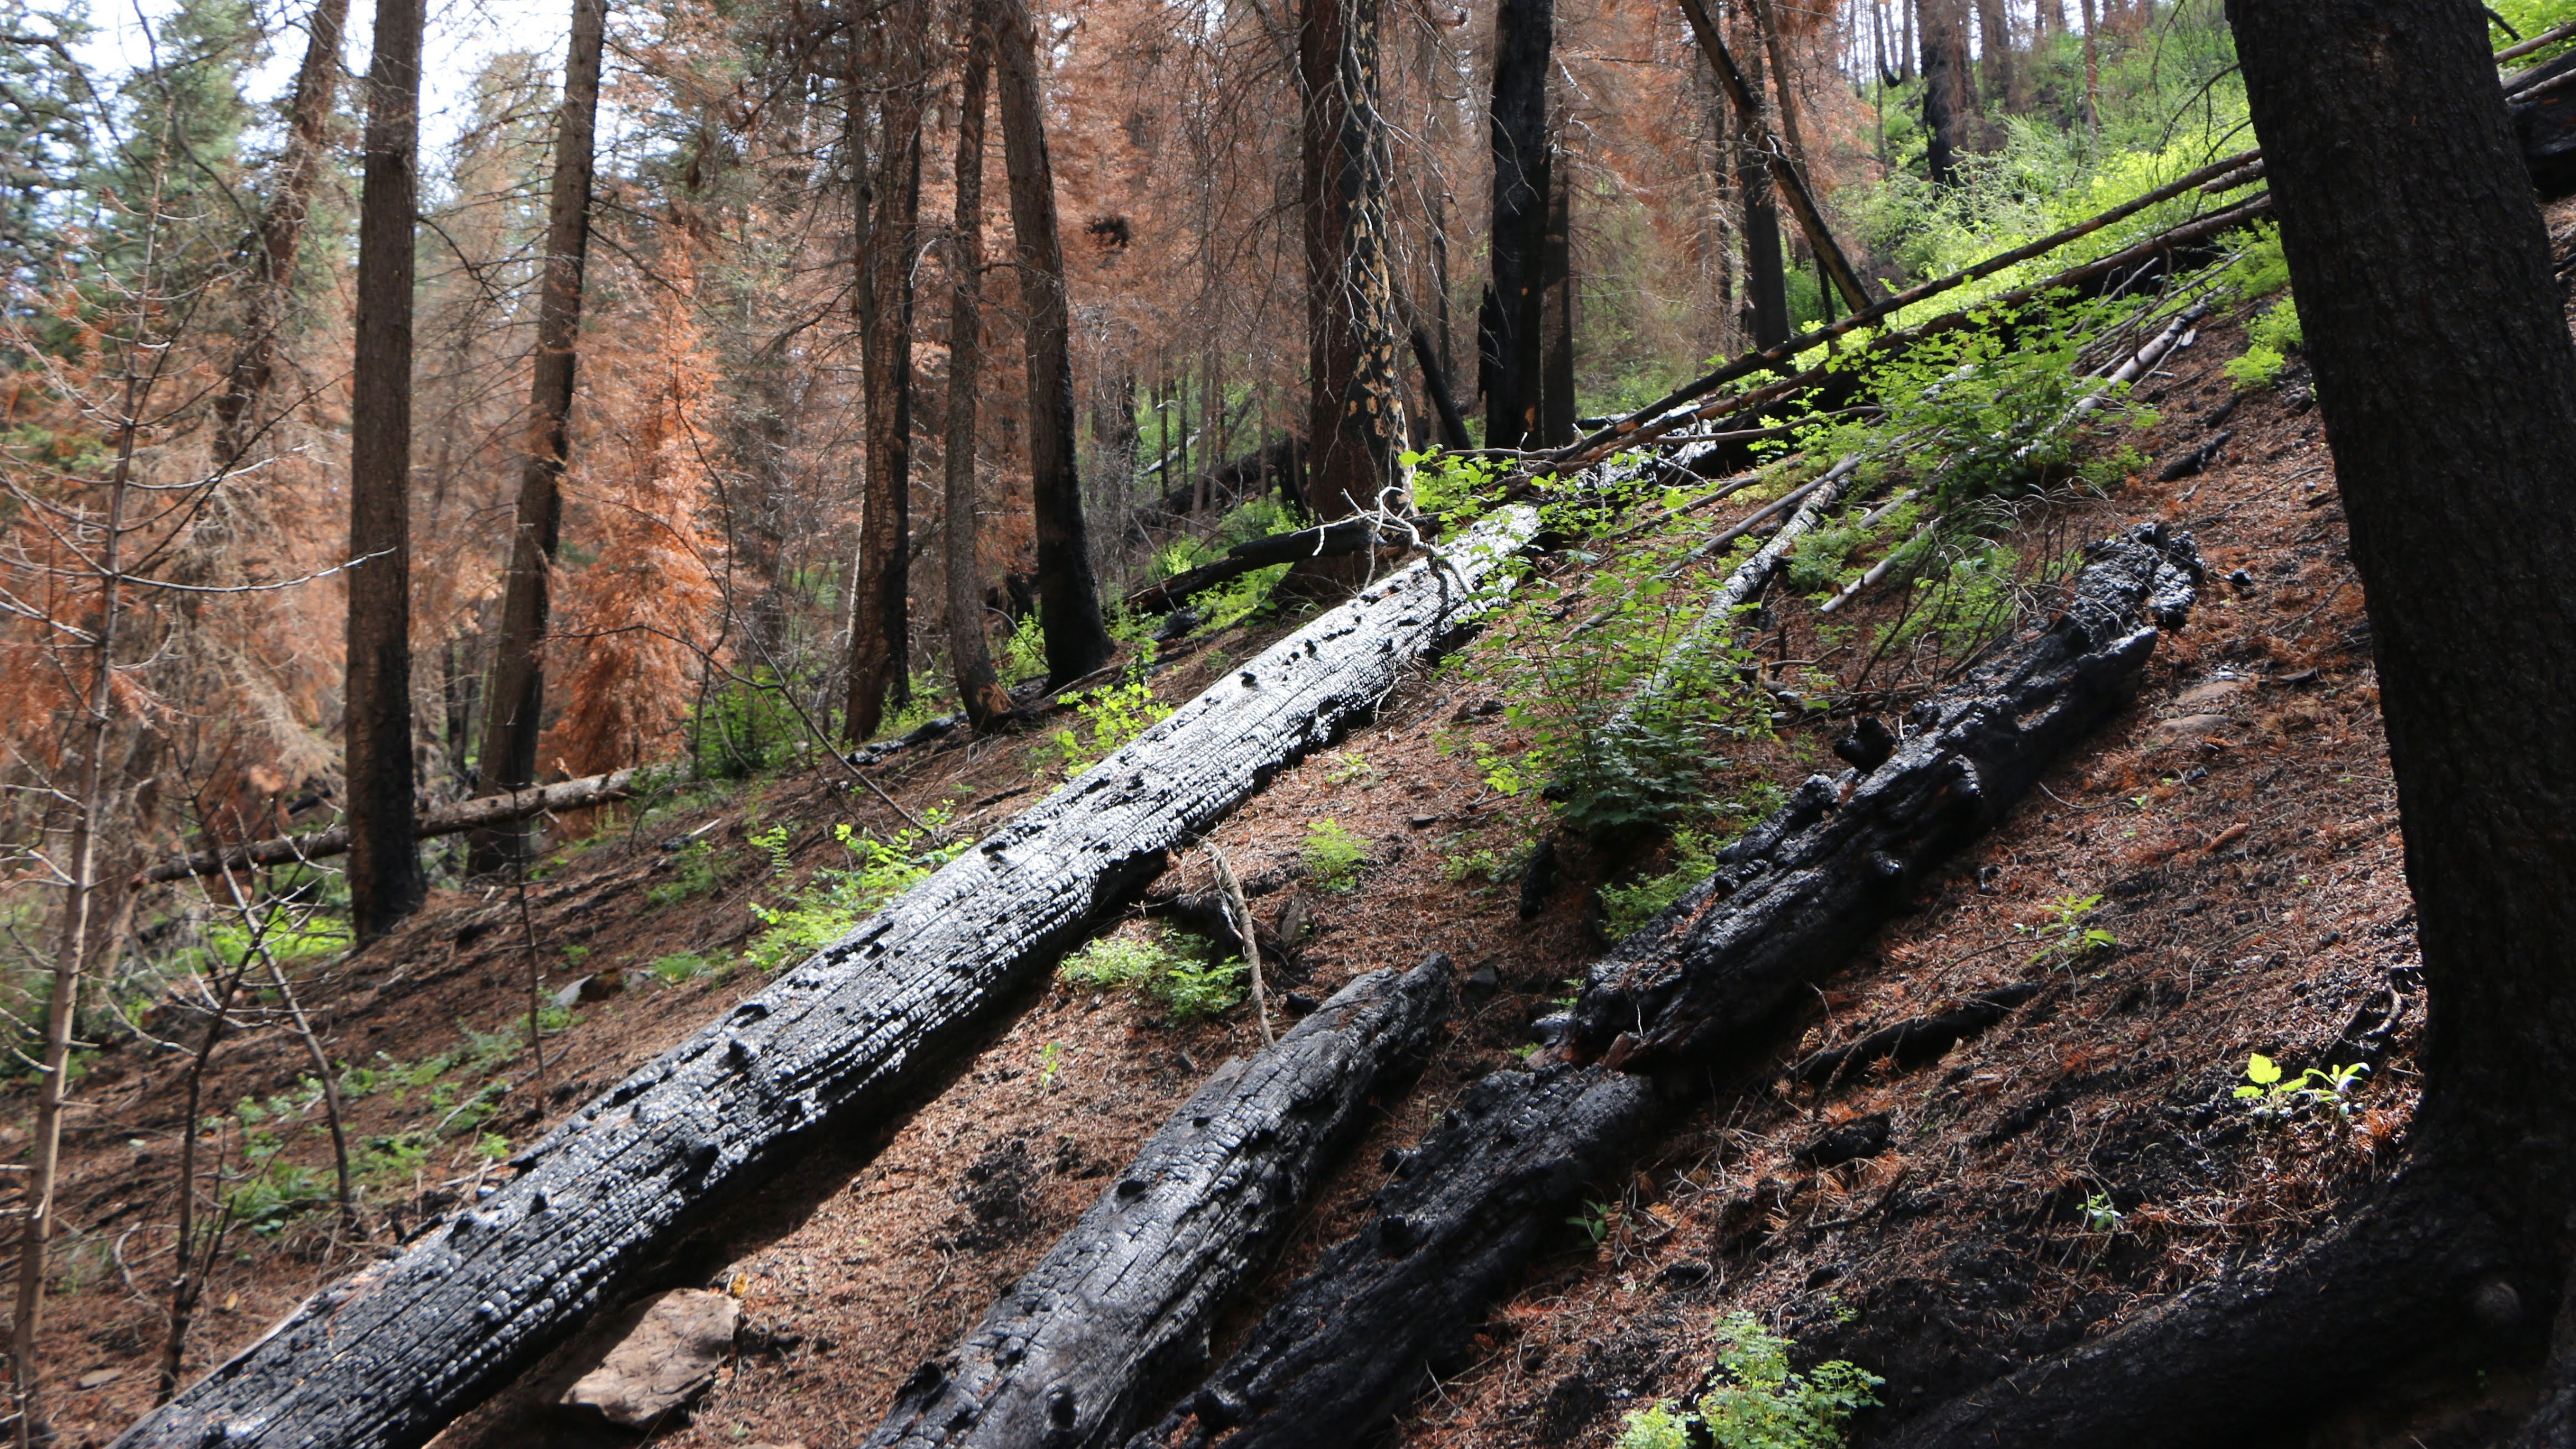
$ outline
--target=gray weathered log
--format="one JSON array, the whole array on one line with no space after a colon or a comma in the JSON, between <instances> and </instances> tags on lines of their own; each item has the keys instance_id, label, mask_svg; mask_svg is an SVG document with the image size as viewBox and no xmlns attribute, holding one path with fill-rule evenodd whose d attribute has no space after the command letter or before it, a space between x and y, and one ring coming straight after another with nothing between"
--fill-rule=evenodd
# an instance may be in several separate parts
<instances>
[{"instance_id":1,"label":"gray weathered log","mask_svg":"<svg viewBox=\"0 0 2576 1449\"><path fill-rule=\"evenodd\" d=\"M421 813L415 828L418 839L453 834L548 813L588 808L625 799L631 794L637 770L624 769L603 774L454 803ZM197 852L153 865L144 872L145 881L165 882L232 869L280 865L343 854L350 848L346 826L336 825L320 831Z\"/></svg>"},{"instance_id":2,"label":"gray weathered log","mask_svg":"<svg viewBox=\"0 0 2576 1449\"><path fill-rule=\"evenodd\" d=\"M1233 1290L1267 1265L1321 1172L1364 1124L1373 1091L1419 1058L1450 997L1450 962L1436 955L1408 974L1382 970L1355 980L1268 1050L1227 1064L1162 1128L1102 1198L947 1356L922 1366L903 1387L887 1420L865 1441L869 1449L1024 1449L1041 1444L1069 1449L1119 1445L1207 1363L1210 1324Z\"/></svg>"},{"instance_id":3,"label":"gray weathered log","mask_svg":"<svg viewBox=\"0 0 2576 1449\"><path fill-rule=\"evenodd\" d=\"M1638 1070L1677 1064L1719 1037L1769 1013L1805 984L1840 966L1943 858L2003 816L2053 758L2129 700L2161 626L2179 625L2194 597L2200 565L2189 536L2149 526L2094 546L2067 610L2034 637L1914 711L1913 727L1890 759L1866 776L1811 777L1784 808L1722 852L1719 870L1595 964L1554 1049Z\"/></svg>"},{"instance_id":4,"label":"gray weathered log","mask_svg":"<svg viewBox=\"0 0 2576 1449\"><path fill-rule=\"evenodd\" d=\"M1157 1428L1131 1440L1131 1447L1223 1443L1230 1449L1292 1449L1361 1443L1421 1387L1425 1366L1457 1362L1485 1312L1545 1244L1580 1241L1566 1219L1642 1138L1654 1115L1655 1093L1648 1080L1592 1066L1505 1072L1480 1080L1395 1169L1395 1179L1372 1199L1372 1218L1358 1233L1336 1245L1265 1314L1244 1346Z\"/></svg>"},{"instance_id":5,"label":"gray weathered log","mask_svg":"<svg viewBox=\"0 0 2576 1449\"><path fill-rule=\"evenodd\" d=\"M514 1180L407 1251L315 1294L266 1336L126 1432L120 1446L416 1446L595 1311L646 1287L664 1252L739 1195L784 1168L821 1136L865 1132L1108 903L1157 868L1164 852L1191 839L1396 686L1408 668L1497 599L1512 575L1503 565L1536 528L1535 513L1513 508L1330 611L1225 678L718 1021L631 1076L510 1161Z\"/></svg>"},{"instance_id":6,"label":"gray weathered log","mask_svg":"<svg viewBox=\"0 0 2576 1449\"><path fill-rule=\"evenodd\" d=\"M2051 760L2127 698L2162 626L2178 626L2193 597L2198 562L2189 538L2148 527L2095 547L2066 614L1918 712L1917 731L1867 777L1814 778L1781 810L1722 854L1720 871L1594 966L1574 1013L1542 1022L1541 1071L1487 1077L1401 1165L1366 1226L1333 1248L1268 1311L1242 1347L1134 1449L1171 1445L1259 1449L1362 1441L1419 1388L1425 1371L1454 1364L1477 1324L1592 1182L1615 1177L1655 1119L1655 1076L1685 1091L1720 1038L1752 1029L1800 986L1840 966L1937 860L1996 819Z\"/></svg>"}]
</instances>

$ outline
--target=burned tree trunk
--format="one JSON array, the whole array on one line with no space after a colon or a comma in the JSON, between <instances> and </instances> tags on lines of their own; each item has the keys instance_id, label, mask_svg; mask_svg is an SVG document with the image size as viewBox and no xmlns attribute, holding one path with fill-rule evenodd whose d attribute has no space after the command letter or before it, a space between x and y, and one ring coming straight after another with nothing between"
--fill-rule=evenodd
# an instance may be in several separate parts
<instances>
[{"instance_id":1,"label":"burned tree trunk","mask_svg":"<svg viewBox=\"0 0 2576 1449\"><path fill-rule=\"evenodd\" d=\"M1968 49L1966 0L1919 0L1922 29L1922 121L1927 141L1926 165L1935 186L1949 187L1957 181L1957 158L1966 148L1966 130L1975 114L1977 104Z\"/></svg>"},{"instance_id":2,"label":"burned tree trunk","mask_svg":"<svg viewBox=\"0 0 2576 1449\"><path fill-rule=\"evenodd\" d=\"M982 183L991 36L980 15L970 15L967 59L961 87L953 228L949 242L953 281L950 317L948 407L943 439L945 619L953 676L963 709L977 728L987 728L1011 712L1012 705L991 664L980 594L981 578L976 457L981 358L983 237Z\"/></svg>"},{"instance_id":3,"label":"burned tree trunk","mask_svg":"<svg viewBox=\"0 0 2576 1449\"><path fill-rule=\"evenodd\" d=\"M1304 223L1309 339L1308 507L1325 523L1374 509L1395 474L1395 458L1405 431L1394 301L1390 286L1389 190L1390 143L1379 101L1381 0L1302 0L1298 32L1298 59L1304 110L1302 136ZM1338 587L1357 582L1354 568L1324 566L1317 581Z\"/></svg>"},{"instance_id":4,"label":"burned tree trunk","mask_svg":"<svg viewBox=\"0 0 2576 1449\"><path fill-rule=\"evenodd\" d=\"M350 510L343 716L352 931L361 942L384 934L422 903L429 887L416 846L415 768L411 734L410 551L411 373L420 54L425 19L421 0L379 0L373 34L359 227L349 469Z\"/></svg>"},{"instance_id":5,"label":"burned tree trunk","mask_svg":"<svg viewBox=\"0 0 2576 1449\"><path fill-rule=\"evenodd\" d=\"M1026 1445L1117 1446L1172 1395L1175 1377L1204 1369L1212 1319L1235 1288L1267 1265L1321 1172L1360 1129L1371 1093L1419 1057L1450 997L1450 962L1436 955L1408 974L1380 970L1354 981L1267 1051L1226 1065L1160 1130L1105 1195L946 1357L924 1366L906 1383L886 1421L865 1441L869 1449L1018 1449Z\"/></svg>"},{"instance_id":6,"label":"burned tree trunk","mask_svg":"<svg viewBox=\"0 0 2576 1449\"><path fill-rule=\"evenodd\" d=\"M861 1131L1071 940L1101 906L1159 868L1163 852L1191 838L1385 695L1419 659L1496 600L1510 577L1503 564L1537 526L1532 511L1510 509L1445 551L1363 592L1256 658L880 911L856 930L587 1106L510 1162L515 1179L404 1253L318 1293L257 1343L127 1432L124 1446L327 1444L369 1449L416 1445L593 1313L646 1286L664 1252L825 1135Z\"/></svg>"},{"instance_id":7,"label":"burned tree trunk","mask_svg":"<svg viewBox=\"0 0 2576 1449\"><path fill-rule=\"evenodd\" d=\"M529 452L524 460L480 751L478 785L486 794L520 790L535 781L544 708L544 652L550 612L550 582L558 550L561 508L560 484L568 459L568 420L574 396L594 165L594 135L606 22L606 0L578 0L573 9L550 195L548 239L529 407ZM519 833L479 832L469 846L469 869L486 872L528 854Z\"/></svg>"},{"instance_id":8,"label":"burned tree trunk","mask_svg":"<svg viewBox=\"0 0 2576 1449\"><path fill-rule=\"evenodd\" d=\"M1643 1070L1679 1062L1777 1006L1790 991L1841 964L1897 906L1929 868L2001 818L2056 756L2127 701L2162 625L2179 625L2193 598L2199 565L2189 537L2146 528L2096 548L2066 612L2033 640L1917 710L1911 735L1884 765L1845 781L1812 776L1780 811L1722 852L1719 870L1594 966L1571 1014L1551 1019L1555 1050Z\"/></svg>"},{"instance_id":9,"label":"burned tree trunk","mask_svg":"<svg viewBox=\"0 0 2576 1449\"><path fill-rule=\"evenodd\" d=\"M1031 479L1037 550L1039 606L1051 683L1062 686L1099 668L1115 651L1102 616L1079 480L1070 349L1070 310L1038 70L1036 30L1024 0L981 0L994 45L994 81L1001 122L1023 309Z\"/></svg>"},{"instance_id":10,"label":"burned tree trunk","mask_svg":"<svg viewBox=\"0 0 2576 1449\"><path fill-rule=\"evenodd\" d=\"M865 478L858 556L853 585L844 731L855 745L875 734L885 709L909 704L909 582L914 290L912 276L919 203L925 81L924 12L919 6L892 6L881 18L884 60L873 158L850 146L863 246L855 296L861 331L866 423ZM863 136L866 93L853 72L849 135Z\"/></svg>"},{"instance_id":11,"label":"burned tree trunk","mask_svg":"<svg viewBox=\"0 0 2576 1449\"><path fill-rule=\"evenodd\" d=\"M628 769L439 806L417 816L415 834L422 839L476 830L546 814L585 809L624 800L632 793L638 770ZM350 831L343 825L303 835L280 837L197 852L155 864L142 873L140 880L159 883L224 872L307 861L339 854L350 849Z\"/></svg>"},{"instance_id":12,"label":"burned tree trunk","mask_svg":"<svg viewBox=\"0 0 2576 1449\"><path fill-rule=\"evenodd\" d=\"M1553 0L1505 0L1497 10L1494 73L1490 115L1493 180L1490 232L1492 280L1480 318L1481 389L1487 400L1486 442L1495 447L1524 447L1538 429L1540 394L1541 258L1550 171L1546 100L1553 31Z\"/></svg>"},{"instance_id":13,"label":"burned tree trunk","mask_svg":"<svg viewBox=\"0 0 2576 1449\"><path fill-rule=\"evenodd\" d=\"M1156 1429L1135 1439L1128 1449L1224 1444L1230 1449L1302 1449L1312 1445L1361 1443L1420 1388L1425 1366L1452 1361L1465 1347L1483 1313L1546 1242L1566 1236L1565 1218L1587 1188L1615 1170L1654 1119L1655 1092L1648 1080L1592 1066L1499 1072L1479 1081L1396 1170L1396 1180L1375 1196L1368 1226L1335 1246L1268 1311L1240 1350Z\"/></svg>"},{"instance_id":14,"label":"burned tree trunk","mask_svg":"<svg viewBox=\"0 0 2576 1449\"><path fill-rule=\"evenodd\" d=\"M1574 1011L1539 1023L1548 1047L1535 1073L1503 1072L1481 1081L1401 1165L1366 1226L1332 1249L1267 1312L1241 1348L1154 1433L1132 1444L1264 1448L1361 1441L1420 1387L1424 1369L1455 1361L1485 1309L1506 1289L1586 1186L1616 1171L1653 1122L1659 1074L1680 1094L1704 1067L1707 1048L1755 1025L1803 985L1838 967L1932 864L1999 817L2048 762L2127 698L2163 624L2178 625L2192 599L2197 560L2188 538L2146 529L2096 547L2065 614L1951 693L1926 705L1914 737L1868 775L1811 779L1786 806L1724 853L1719 872L1595 966Z\"/></svg>"}]
</instances>

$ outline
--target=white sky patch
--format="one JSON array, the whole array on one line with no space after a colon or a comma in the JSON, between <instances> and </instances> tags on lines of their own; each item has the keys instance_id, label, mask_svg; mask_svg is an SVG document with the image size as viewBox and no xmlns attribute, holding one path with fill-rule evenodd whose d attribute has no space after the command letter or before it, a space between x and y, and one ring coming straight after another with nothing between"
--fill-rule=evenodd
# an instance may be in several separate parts
<instances>
[{"instance_id":1,"label":"white sky patch","mask_svg":"<svg viewBox=\"0 0 2576 1449\"><path fill-rule=\"evenodd\" d=\"M534 51L558 75L569 31L571 0L430 0L424 51L421 144L424 168L434 170L467 120L471 79L493 56L510 51ZM127 73L150 63L152 33L176 7L176 0L93 0L93 33L80 52L104 90ZM272 37L270 56L245 82L252 103L265 106L282 98L291 85L304 48L309 0L256 0L262 26ZM351 0L346 65L352 79L364 76L374 15L374 0Z\"/></svg>"}]
</instances>

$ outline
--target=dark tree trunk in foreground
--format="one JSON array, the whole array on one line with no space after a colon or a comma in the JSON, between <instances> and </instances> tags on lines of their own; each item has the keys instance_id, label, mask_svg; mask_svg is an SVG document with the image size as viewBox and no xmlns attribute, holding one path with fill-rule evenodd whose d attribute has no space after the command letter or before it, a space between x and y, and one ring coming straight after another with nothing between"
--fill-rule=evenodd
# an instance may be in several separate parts
<instances>
[{"instance_id":1,"label":"dark tree trunk in foreground","mask_svg":"<svg viewBox=\"0 0 2576 1449\"><path fill-rule=\"evenodd\" d=\"M1437 954L1408 974L1385 969L1362 976L1253 1059L1228 1061L1170 1118L1099 1200L946 1356L923 1366L904 1386L886 1420L865 1442L868 1449L1009 1449L1042 1444L1116 1445L1160 1410L1205 1363L1208 1335L1229 1298L1273 1259L1319 1179L1371 1118L1373 1097L1419 1059L1450 999L1450 962Z\"/></svg>"},{"instance_id":2,"label":"dark tree trunk in foreground","mask_svg":"<svg viewBox=\"0 0 2576 1449\"><path fill-rule=\"evenodd\" d=\"M1544 298L1542 328L1544 355L1542 370L1540 446L1555 447L1570 443L1579 436L1575 381L1575 336L1578 320L1571 250L1571 167L1561 147L1550 156L1549 203L1542 252Z\"/></svg>"},{"instance_id":3,"label":"dark tree trunk in foreground","mask_svg":"<svg viewBox=\"0 0 2576 1449\"><path fill-rule=\"evenodd\" d=\"M1980 1391L1911 1428L1903 1443L2205 1444L2299 1418L2382 1384L2399 1368L2492 1366L2538 1346L2562 1291L2576 1163L2565 1126L2576 1114L2576 835L2576 759L2562 743L2576 723L2576 602L2564 582L2576 565L2576 367L2544 233L2499 93L2480 10L2462 0L2232 0L2229 6L2365 593L2428 990L2423 1092L2406 1165L2355 1217L2268 1276L2256 1267L2193 1292L2105 1338ZM2563 1330L2530 1443L2565 1444L2569 1343Z\"/></svg>"},{"instance_id":4,"label":"dark tree trunk in foreground","mask_svg":"<svg viewBox=\"0 0 2576 1449\"><path fill-rule=\"evenodd\" d=\"M478 765L478 794L519 790L535 781L544 702L543 654L549 619L550 574L557 554L561 517L560 483L568 458L567 420L574 395L594 158L594 129L605 31L606 0L577 0L573 9L550 199L546 270L541 284L537 344L530 398L528 452L523 468ZM525 852L524 832L478 834L469 849L469 867L478 873Z\"/></svg>"},{"instance_id":5,"label":"dark tree trunk in foreground","mask_svg":"<svg viewBox=\"0 0 2576 1449\"><path fill-rule=\"evenodd\" d=\"M276 1328L127 1432L125 1448L226 1445L233 1449L409 1449L595 1314L648 1287L673 1246L821 1141L877 1131L1096 917L1282 770L1332 739L1508 588L1507 563L1537 527L1534 510L1512 507L1476 526L1448 554L1382 581L1236 669L1131 743L984 839L832 944L635 1073L510 1159L514 1177L401 1251L314 1295Z\"/></svg>"},{"instance_id":6,"label":"dark tree trunk in foreground","mask_svg":"<svg viewBox=\"0 0 2576 1449\"><path fill-rule=\"evenodd\" d=\"M1099 668L1115 651L1104 624L1091 560L1077 467L1068 306L1054 189L1044 130L1034 25L1023 0L989 0L998 94L1024 310L1031 470L1037 549L1039 605L1051 682L1060 686Z\"/></svg>"},{"instance_id":7,"label":"dark tree trunk in foreground","mask_svg":"<svg viewBox=\"0 0 2576 1449\"><path fill-rule=\"evenodd\" d=\"M1927 142L1926 162L1930 180L1939 187L1957 183L1957 158L1966 148L1966 130L1974 122L1976 103L1968 51L1966 0L1919 0L1923 75L1922 120Z\"/></svg>"},{"instance_id":8,"label":"dark tree trunk in foreground","mask_svg":"<svg viewBox=\"0 0 2576 1449\"><path fill-rule=\"evenodd\" d=\"M267 421L261 415L273 374L277 333L285 323L302 236L309 218L311 193L320 165L342 57L349 0L318 0L311 14L309 38L289 106L286 147L276 189L265 208L253 251L256 266L239 342L214 409L216 422L212 458L219 471L234 468Z\"/></svg>"},{"instance_id":9,"label":"dark tree trunk in foreground","mask_svg":"<svg viewBox=\"0 0 2576 1449\"><path fill-rule=\"evenodd\" d=\"M1331 521L1373 508L1395 473L1395 456L1404 441L1404 412L1388 231L1389 140L1379 105L1380 0L1302 0L1298 35L1303 114L1304 231L1310 344L1308 504L1320 521ZM1359 571L1345 558L1312 570L1341 582L1355 582Z\"/></svg>"},{"instance_id":10,"label":"dark tree trunk in foreground","mask_svg":"<svg viewBox=\"0 0 2576 1449\"><path fill-rule=\"evenodd\" d=\"M347 870L353 929L361 941L382 935L423 902L427 887L415 840L414 764L411 739L409 497L414 227L423 0L379 0L374 24L360 212L350 456L351 505L344 688L345 799L352 844Z\"/></svg>"},{"instance_id":11,"label":"dark tree trunk in foreground","mask_svg":"<svg viewBox=\"0 0 2576 1449\"><path fill-rule=\"evenodd\" d=\"M949 345L949 395L943 447L946 622L955 686L971 723L980 730L1011 711L1011 700L999 684L989 654L982 601L976 463L981 350L982 186L991 37L982 16L968 18L969 40L960 100L954 227L949 244L953 277Z\"/></svg>"},{"instance_id":12,"label":"dark tree trunk in foreground","mask_svg":"<svg viewBox=\"0 0 2576 1449\"><path fill-rule=\"evenodd\" d=\"M881 17L883 52L876 147L857 180L861 267L854 294L862 338L866 439L859 554L854 574L845 730L853 744L874 735L889 704L899 709L909 701L909 630L910 490L913 312L912 265L917 231L925 80L925 6L896 4ZM850 105L864 108L874 87L853 85ZM865 135L864 121L854 113L849 134ZM855 146L850 164L862 165Z\"/></svg>"},{"instance_id":13,"label":"dark tree trunk in foreground","mask_svg":"<svg viewBox=\"0 0 2576 1449\"><path fill-rule=\"evenodd\" d=\"M1549 147L1546 100L1552 42L1552 0L1503 0L1498 9L1491 121L1493 184L1490 241L1492 283L1480 319L1481 387L1487 402L1486 444L1498 447L1525 447L1538 428L1541 304L1541 257L1549 192Z\"/></svg>"},{"instance_id":14,"label":"dark tree trunk in foreground","mask_svg":"<svg viewBox=\"0 0 2576 1449\"><path fill-rule=\"evenodd\" d=\"M1767 140L1758 110L1736 109L1737 186L1743 199L1745 269L1750 332L1757 348L1770 348L1788 339L1790 331L1777 199L1767 160L1760 152ZM1747 89L1758 105L1764 93L1762 58L1758 48L1748 51Z\"/></svg>"}]
</instances>

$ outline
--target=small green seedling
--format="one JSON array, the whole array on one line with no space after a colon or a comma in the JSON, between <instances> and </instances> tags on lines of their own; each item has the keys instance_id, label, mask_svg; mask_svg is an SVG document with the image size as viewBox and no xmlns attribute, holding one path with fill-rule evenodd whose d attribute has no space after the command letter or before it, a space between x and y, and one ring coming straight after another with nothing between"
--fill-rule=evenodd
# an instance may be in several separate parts
<instances>
[{"instance_id":1,"label":"small green seedling","mask_svg":"<svg viewBox=\"0 0 2576 1449\"><path fill-rule=\"evenodd\" d=\"M2069 894L2049 905L2050 919L2036 926L2018 924L2014 929L2040 942L2040 949L2029 958L2029 964L2068 965L2118 946L2117 938L2109 931L2084 925L2083 921L2103 904L2103 895L2078 896Z\"/></svg>"},{"instance_id":2,"label":"small green seedling","mask_svg":"<svg viewBox=\"0 0 2576 1449\"><path fill-rule=\"evenodd\" d=\"M1309 824L1302 854L1317 883L1324 888L1336 892L1347 892L1355 886L1360 868L1367 862L1365 843L1349 832L1335 819L1327 818Z\"/></svg>"},{"instance_id":3,"label":"small green seedling","mask_svg":"<svg viewBox=\"0 0 2576 1449\"><path fill-rule=\"evenodd\" d=\"M1588 1199L1579 1213L1566 1219L1567 1223L1584 1231L1591 1247L1598 1248L1608 1235L1616 1209L1613 1204Z\"/></svg>"},{"instance_id":4,"label":"small green seedling","mask_svg":"<svg viewBox=\"0 0 2576 1449\"><path fill-rule=\"evenodd\" d=\"M2272 1123L2284 1122L2312 1108L2330 1112L2340 1124L2348 1123L2353 1109L2353 1097L2370 1067L2361 1063L2306 1069L2295 1078L2288 1078L2280 1065L2262 1053L2251 1054L2245 1071L2246 1083L2235 1088L2233 1097L2246 1102L2257 1121Z\"/></svg>"},{"instance_id":5,"label":"small green seedling","mask_svg":"<svg viewBox=\"0 0 2576 1449\"><path fill-rule=\"evenodd\" d=\"M1377 771L1371 762L1357 751L1343 751L1333 756L1334 764L1325 774L1326 783L1334 785L1358 784L1364 789L1373 787L1376 782Z\"/></svg>"},{"instance_id":6,"label":"small green seedling","mask_svg":"<svg viewBox=\"0 0 2576 1449\"><path fill-rule=\"evenodd\" d=\"M1040 1086L1044 1089L1052 1090L1056 1087L1063 1060L1064 1052L1060 1042L1051 1040L1042 1047L1038 1057Z\"/></svg>"},{"instance_id":7,"label":"small green seedling","mask_svg":"<svg viewBox=\"0 0 2576 1449\"><path fill-rule=\"evenodd\" d=\"M2082 1208L2088 1232L2112 1236L2126 1229L2126 1216L2117 1210L2108 1194L2094 1191L2085 1198Z\"/></svg>"}]
</instances>

